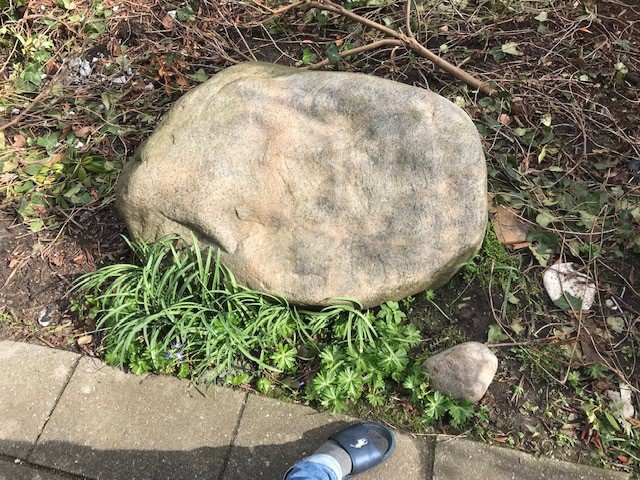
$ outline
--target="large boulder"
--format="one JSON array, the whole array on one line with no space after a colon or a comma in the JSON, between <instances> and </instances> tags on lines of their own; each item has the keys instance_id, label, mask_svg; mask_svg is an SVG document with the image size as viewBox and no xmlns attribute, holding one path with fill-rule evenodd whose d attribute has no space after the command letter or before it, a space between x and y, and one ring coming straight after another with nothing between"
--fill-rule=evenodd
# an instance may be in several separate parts
<instances>
[{"instance_id":1,"label":"large boulder","mask_svg":"<svg viewBox=\"0 0 640 480\"><path fill-rule=\"evenodd\" d=\"M315 72L262 63L245 63L224 70L179 99L122 172L117 191L118 206L133 237L152 241L175 234L189 238L192 231L201 242L221 248L222 261L232 270L241 285L280 295L294 303L319 306L335 303L335 297L352 297L368 307L439 286L449 280L462 263L470 259L481 245L487 221L486 166L479 134L467 113L434 92L367 75L335 72Z\"/></svg>"}]
</instances>

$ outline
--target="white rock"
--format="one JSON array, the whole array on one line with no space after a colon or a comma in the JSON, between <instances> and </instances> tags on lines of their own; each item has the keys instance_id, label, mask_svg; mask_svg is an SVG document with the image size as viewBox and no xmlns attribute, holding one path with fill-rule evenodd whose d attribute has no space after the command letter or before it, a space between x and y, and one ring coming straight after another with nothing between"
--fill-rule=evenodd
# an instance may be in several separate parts
<instances>
[{"instance_id":1,"label":"white rock","mask_svg":"<svg viewBox=\"0 0 640 480\"><path fill-rule=\"evenodd\" d=\"M581 308L584 312L590 310L594 302L597 289L595 285L588 276L578 271L573 267L573 263L570 262L566 263L558 263L553 265L546 270L543 275L543 284L551 300L555 303L567 294L581 300Z\"/></svg>"},{"instance_id":2,"label":"white rock","mask_svg":"<svg viewBox=\"0 0 640 480\"><path fill-rule=\"evenodd\" d=\"M73 81L79 81L90 76L93 69L91 64L89 61L82 59L78 57L71 57L68 62L68 70L69 68L68 77Z\"/></svg>"},{"instance_id":3,"label":"white rock","mask_svg":"<svg viewBox=\"0 0 640 480\"><path fill-rule=\"evenodd\" d=\"M623 420L634 417L635 411L632 401L631 389L628 384L620 383L619 386L619 392L611 390L607 390L607 394L611 400L610 407L614 412L614 414L618 419Z\"/></svg>"}]
</instances>

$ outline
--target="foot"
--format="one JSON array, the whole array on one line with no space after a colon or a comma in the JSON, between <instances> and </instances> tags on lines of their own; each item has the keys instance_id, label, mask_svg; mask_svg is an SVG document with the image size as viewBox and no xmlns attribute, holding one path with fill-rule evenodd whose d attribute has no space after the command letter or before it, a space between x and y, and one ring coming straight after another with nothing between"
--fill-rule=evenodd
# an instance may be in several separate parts
<instances>
[{"instance_id":1,"label":"foot","mask_svg":"<svg viewBox=\"0 0 640 480\"><path fill-rule=\"evenodd\" d=\"M329 440L324 444L320 448L316 453L330 455L340 464L343 478L350 474L357 474L373 468L387 460L392 453L396 444L395 439L390 429L380 424L367 422L352 425L331 436Z\"/></svg>"}]
</instances>

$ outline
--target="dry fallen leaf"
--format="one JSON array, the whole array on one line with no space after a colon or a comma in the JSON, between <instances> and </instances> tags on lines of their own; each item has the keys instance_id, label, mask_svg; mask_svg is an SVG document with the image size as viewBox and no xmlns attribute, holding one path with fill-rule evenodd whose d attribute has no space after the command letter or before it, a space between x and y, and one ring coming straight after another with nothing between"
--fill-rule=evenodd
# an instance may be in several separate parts
<instances>
[{"instance_id":1,"label":"dry fallen leaf","mask_svg":"<svg viewBox=\"0 0 640 480\"><path fill-rule=\"evenodd\" d=\"M12 182L14 180L18 178L18 175L13 173L7 172L6 173L0 174L0 184L8 184Z\"/></svg>"},{"instance_id":2,"label":"dry fallen leaf","mask_svg":"<svg viewBox=\"0 0 640 480\"><path fill-rule=\"evenodd\" d=\"M172 16L168 14L166 14L162 20L162 23L165 28L170 29L172 28L174 24L174 20Z\"/></svg>"},{"instance_id":3,"label":"dry fallen leaf","mask_svg":"<svg viewBox=\"0 0 640 480\"><path fill-rule=\"evenodd\" d=\"M60 267L63 263L63 258L57 255L55 255L49 258L50 263L57 267Z\"/></svg>"},{"instance_id":4,"label":"dry fallen leaf","mask_svg":"<svg viewBox=\"0 0 640 480\"><path fill-rule=\"evenodd\" d=\"M527 225L509 208L501 205L498 206L492 220L493 226L497 237L501 244L508 246L514 249L529 247L529 244L526 240L528 230Z\"/></svg>"},{"instance_id":5,"label":"dry fallen leaf","mask_svg":"<svg viewBox=\"0 0 640 480\"><path fill-rule=\"evenodd\" d=\"M84 138L91 134L93 130L91 126L81 126L83 127L75 128L74 130L74 134L79 138Z\"/></svg>"},{"instance_id":6,"label":"dry fallen leaf","mask_svg":"<svg viewBox=\"0 0 640 480\"><path fill-rule=\"evenodd\" d=\"M23 135L19 134L14 136L13 142L12 146L15 148L21 148L25 146L26 142L26 137Z\"/></svg>"},{"instance_id":7,"label":"dry fallen leaf","mask_svg":"<svg viewBox=\"0 0 640 480\"><path fill-rule=\"evenodd\" d=\"M511 121L511 117L508 115L504 113L503 113L499 115L498 119L500 123L504 125L508 125Z\"/></svg>"},{"instance_id":8,"label":"dry fallen leaf","mask_svg":"<svg viewBox=\"0 0 640 480\"><path fill-rule=\"evenodd\" d=\"M66 152L65 150L58 152L46 162L45 161L45 166L49 168L54 165L58 163L63 159Z\"/></svg>"}]
</instances>

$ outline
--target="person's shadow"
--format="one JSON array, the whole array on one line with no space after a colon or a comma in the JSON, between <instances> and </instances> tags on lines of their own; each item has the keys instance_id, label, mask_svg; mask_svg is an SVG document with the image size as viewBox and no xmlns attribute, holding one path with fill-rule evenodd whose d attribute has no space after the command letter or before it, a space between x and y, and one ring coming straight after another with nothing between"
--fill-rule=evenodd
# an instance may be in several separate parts
<instances>
[{"instance_id":1,"label":"person's shadow","mask_svg":"<svg viewBox=\"0 0 640 480\"><path fill-rule=\"evenodd\" d=\"M40 468L40 476L19 473L21 468L26 472L29 466L9 465L9 457L4 456L4 469L2 456L0 456L0 480L49 479L53 469L71 474L68 479L88 478L94 480L251 480L255 479L280 480L292 464L315 451L329 436L347 425L346 421L339 421L305 432L300 440L289 443L251 447L238 446L206 447L183 451L129 450L98 450L85 446L65 442L53 441L39 442L36 451L26 458L28 463L47 466ZM30 446L20 443L0 439L0 451L27 451ZM429 465L429 455L426 450L421 461L426 469ZM91 428L91 419L87 419L87 428ZM4 473L8 468L14 473ZM296 425L289 425L294 430Z\"/></svg>"}]
</instances>

